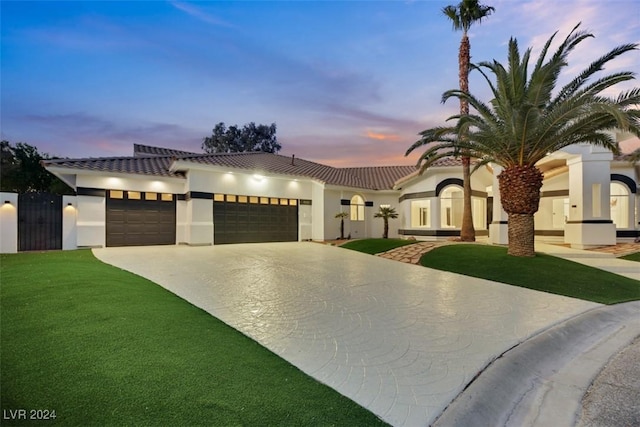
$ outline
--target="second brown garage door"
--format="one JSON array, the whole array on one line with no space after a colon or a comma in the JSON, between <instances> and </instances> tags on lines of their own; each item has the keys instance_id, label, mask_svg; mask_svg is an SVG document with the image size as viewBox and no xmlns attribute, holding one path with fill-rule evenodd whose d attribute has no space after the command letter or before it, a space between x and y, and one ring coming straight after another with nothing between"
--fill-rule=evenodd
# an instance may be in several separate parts
<instances>
[{"instance_id":1,"label":"second brown garage door","mask_svg":"<svg viewBox=\"0 0 640 427\"><path fill-rule=\"evenodd\" d=\"M171 194L151 193L111 190L107 196L106 207L106 246L110 247L119 246L132 246L163 245L176 244L176 207L175 196Z\"/></svg>"},{"instance_id":2,"label":"second brown garage door","mask_svg":"<svg viewBox=\"0 0 640 427\"><path fill-rule=\"evenodd\" d=\"M298 211L297 200L292 199L224 195L219 195L214 203L214 244L273 242L298 241Z\"/></svg>"}]
</instances>

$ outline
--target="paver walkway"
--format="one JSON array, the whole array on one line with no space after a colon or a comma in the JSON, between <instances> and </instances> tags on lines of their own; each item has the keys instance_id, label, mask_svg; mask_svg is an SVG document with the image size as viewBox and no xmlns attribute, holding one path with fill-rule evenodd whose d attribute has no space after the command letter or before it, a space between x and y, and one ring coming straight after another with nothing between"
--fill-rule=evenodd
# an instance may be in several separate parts
<instances>
[{"instance_id":1,"label":"paver walkway","mask_svg":"<svg viewBox=\"0 0 640 427\"><path fill-rule=\"evenodd\" d=\"M311 243L280 243L194 247L174 246L95 249L94 253L101 260L148 278L249 336L313 377L335 389L395 426L424 426L430 424L479 372L504 352L549 327L600 305L569 298L406 264L330 246Z\"/></svg>"}]
</instances>

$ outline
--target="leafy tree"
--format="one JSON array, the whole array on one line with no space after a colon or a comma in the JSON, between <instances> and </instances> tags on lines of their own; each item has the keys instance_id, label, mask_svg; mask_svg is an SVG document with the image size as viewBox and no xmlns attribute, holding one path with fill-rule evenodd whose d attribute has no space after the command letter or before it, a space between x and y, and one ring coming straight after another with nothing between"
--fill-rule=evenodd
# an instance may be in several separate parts
<instances>
[{"instance_id":1,"label":"leafy tree","mask_svg":"<svg viewBox=\"0 0 640 427\"><path fill-rule=\"evenodd\" d=\"M222 121L216 125L212 131L212 135L203 139L202 149L207 153L221 153L250 152L259 151L271 153L277 153L281 148L276 136L276 124L266 125L257 125L253 122L245 125L241 129L234 125L227 128Z\"/></svg>"},{"instance_id":2,"label":"leafy tree","mask_svg":"<svg viewBox=\"0 0 640 427\"><path fill-rule=\"evenodd\" d=\"M48 172L41 164L41 160L50 159L49 155L45 153L41 154L36 147L23 143L18 143L13 147L9 141L3 140L0 144L0 163L1 167L0 190L20 193L35 192L50 192L60 194L71 194L72 190L65 184L56 177Z\"/></svg>"},{"instance_id":3,"label":"leafy tree","mask_svg":"<svg viewBox=\"0 0 640 427\"><path fill-rule=\"evenodd\" d=\"M548 60L549 48L557 32L546 43L529 74L530 47L521 57L516 38L509 41L507 67L495 60L474 65L488 84L494 98L486 104L467 91L451 90L443 93L443 102L452 97L467 100L477 113L451 116L448 120L455 120L455 125L435 127L421 132L422 138L413 144L406 153L429 144L419 160L423 170L442 157L454 155L465 149L472 157L480 159L476 168L491 162L505 168L498 176L502 206L508 215L508 253L515 256L534 256L534 214L538 209L543 176L535 164L549 153L580 143L589 143L607 148L616 153L620 152L617 143L608 130L618 128L640 136L640 87L620 93L617 97L605 96L611 87L619 83L635 79L633 72L623 71L591 79L601 71L608 62L621 55L637 49L638 44L626 44L616 47L596 60L556 92L556 86L562 70L568 66L568 55L580 43L594 35L578 30L578 23Z\"/></svg>"},{"instance_id":4,"label":"leafy tree","mask_svg":"<svg viewBox=\"0 0 640 427\"><path fill-rule=\"evenodd\" d=\"M398 218L398 213L394 210L396 209L389 206L380 206L379 211L374 214L374 218L382 218L384 221L383 239L388 239L389 222L389 218L394 219Z\"/></svg>"},{"instance_id":5,"label":"leafy tree","mask_svg":"<svg viewBox=\"0 0 640 427\"><path fill-rule=\"evenodd\" d=\"M344 219L349 216L349 213L347 212L340 212L335 215L335 218L340 218L341 222L340 223L340 239L343 240L344 240Z\"/></svg>"},{"instance_id":6,"label":"leafy tree","mask_svg":"<svg viewBox=\"0 0 640 427\"><path fill-rule=\"evenodd\" d=\"M456 6L450 5L443 8L442 11L451 21L453 25L453 29L457 31L462 30L462 36L458 53L459 71L459 87L461 91L468 92L468 78L470 66L470 42L468 36L468 31L475 22L481 23L482 19L490 15L495 9L489 6L479 4L478 0L463 0ZM467 152L462 152L463 180L463 214L461 227L460 240L465 241L475 241L475 230L473 224L471 200L470 167L471 160ZM460 97L460 114L469 114L469 103L464 99Z\"/></svg>"}]
</instances>

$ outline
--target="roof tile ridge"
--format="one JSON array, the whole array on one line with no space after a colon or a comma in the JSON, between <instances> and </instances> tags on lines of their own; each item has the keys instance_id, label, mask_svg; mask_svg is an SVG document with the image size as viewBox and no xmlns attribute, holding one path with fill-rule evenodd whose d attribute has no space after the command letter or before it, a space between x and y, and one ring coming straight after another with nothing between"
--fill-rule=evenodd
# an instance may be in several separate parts
<instances>
[{"instance_id":1,"label":"roof tile ridge","mask_svg":"<svg viewBox=\"0 0 640 427\"><path fill-rule=\"evenodd\" d=\"M199 154L191 151L183 150L182 150L174 148L170 148L153 145L134 143L134 150L136 146L137 147L140 147L156 149L171 151L178 152L194 154Z\"/></svg>"}]
</instances>

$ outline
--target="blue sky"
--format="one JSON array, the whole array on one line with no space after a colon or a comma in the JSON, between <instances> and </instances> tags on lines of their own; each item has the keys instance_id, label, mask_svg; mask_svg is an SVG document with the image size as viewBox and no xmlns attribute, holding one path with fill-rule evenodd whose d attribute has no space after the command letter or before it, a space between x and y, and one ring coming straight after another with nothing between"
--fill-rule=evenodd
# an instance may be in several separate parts
<instances>
[{"instance_id":1,"label":"blue sky","mask_svg":"<svg viewBox=\"0 0 640 427\"><path fill-rule=\"evenodd\" d=\"M457 1L349 1L149 1L1 2L1 137L12 142L27 142L52 155L66 157L131 156L133 142L200 152L201 141L218 122L242 125L249 122L277 124L282 153L337 166L413 164L418 156L403 157L420 130L440 124L458 109L456 101L440 104L441 93L458 86L457 51L461 35L441 13L442 7ZM570 58L569 72L578 72L592 60L619 44L640 41L640 4L635 0L489 0L482 2L495 7L495 13L470 31L472 61L505 60L508 38L516 36L522 49L532 45L535 52L556 29L562 39L578 21L597 38L585 41ZM622 69L640 72L640 54L636 51L617 60L606 72ZM470 82L471 91L487 100L486 84L472 74ZM619 90L639 85L637 81Z\"/></svg>"}]
</instances>

